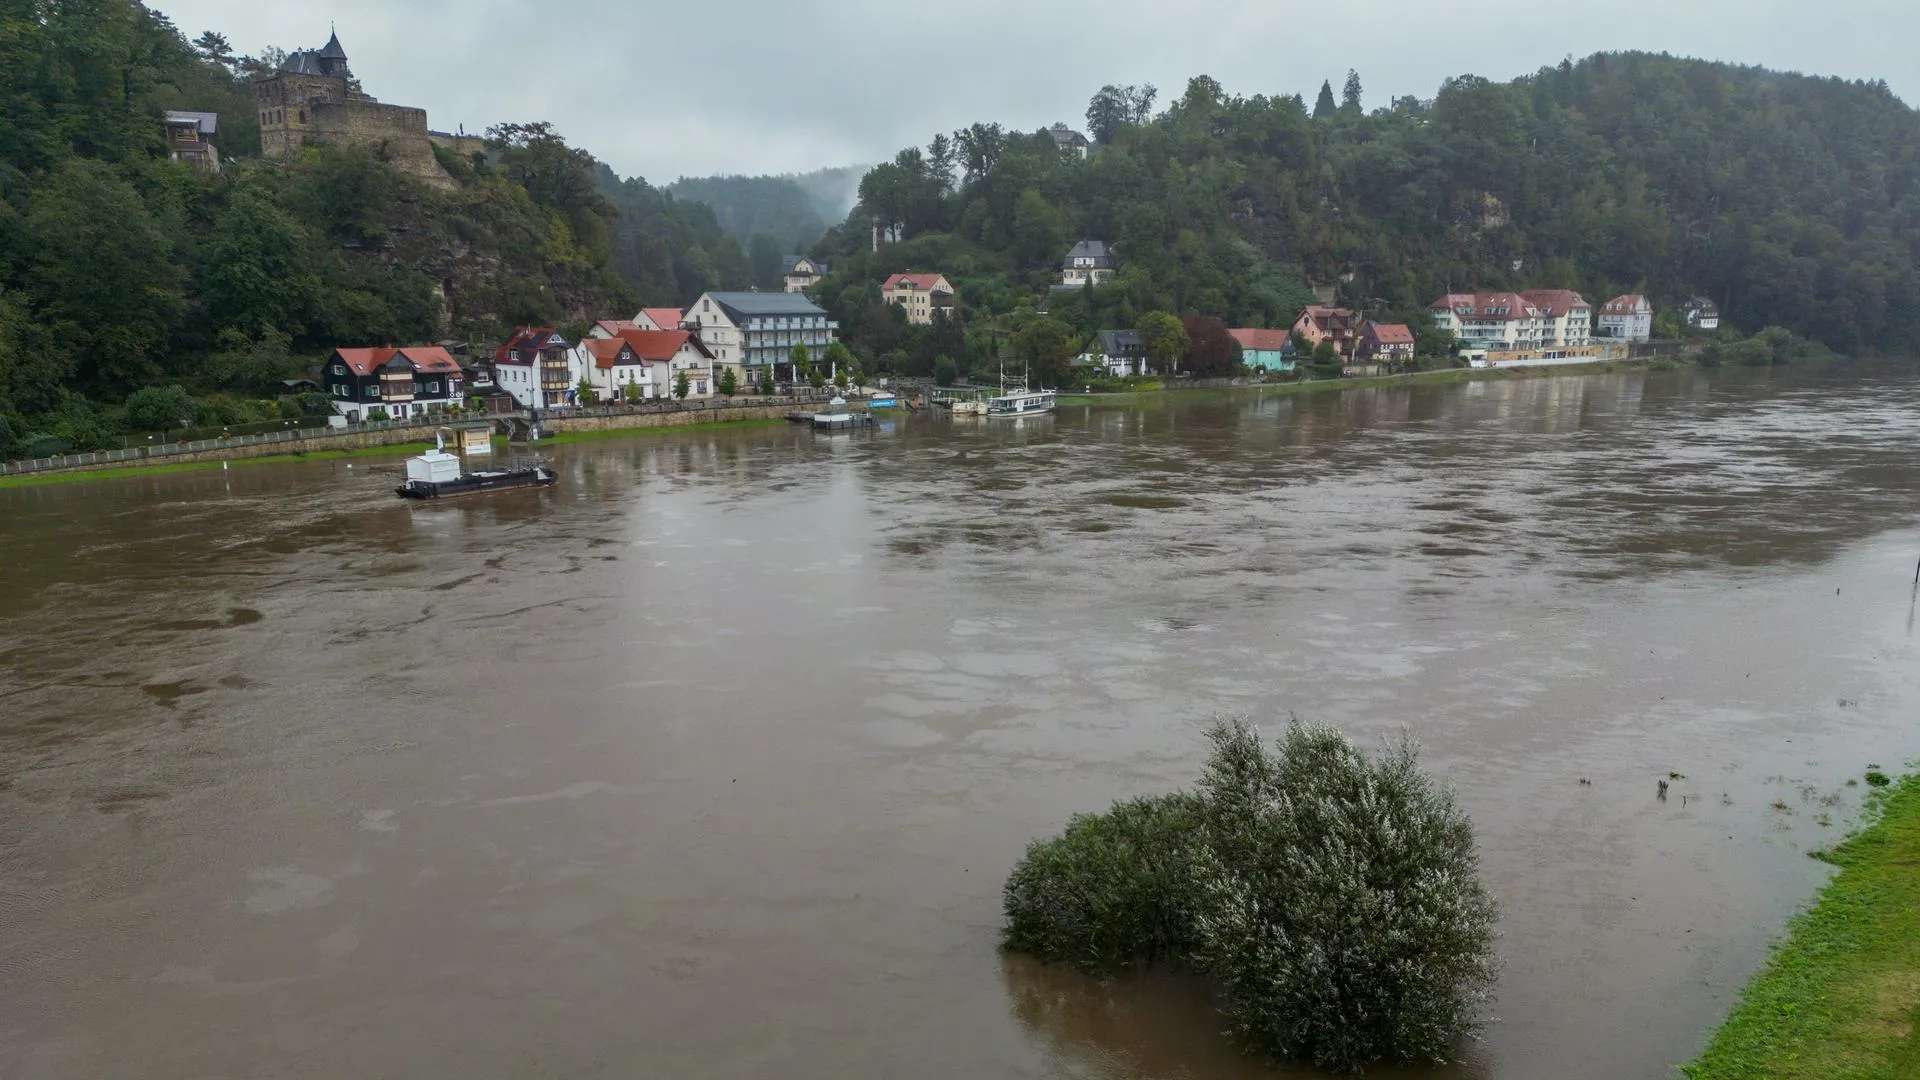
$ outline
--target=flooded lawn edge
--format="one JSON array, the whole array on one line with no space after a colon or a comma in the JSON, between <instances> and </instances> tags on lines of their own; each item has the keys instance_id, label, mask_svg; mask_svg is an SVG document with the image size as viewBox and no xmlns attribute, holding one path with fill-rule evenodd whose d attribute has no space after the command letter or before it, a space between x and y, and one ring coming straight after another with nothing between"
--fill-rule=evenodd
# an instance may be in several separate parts
<instances>
[{"instance_id":1,"label":"flooded lawn edge","mask_svg":"<svg viewBox=\"0 0 1920 1080\"><path fill-rule=\"evenodd\" d=\"M243 466L346 459L382 458L414 455L433 445L431 438L418 441L352 449L315 451L218 460L183 462L158 462L103 469L74 469L0 477L0 490L174 474ZM538 445L563 445L576 442L669 433L781 425L784 419L748 419L654 427L643 427L557 433L542 439ZM504 436L494 436L496 446L507 446Z\"/></svg>"},{"instance_id":2,"label":"flooded lawn edge","mask_svg":"<svg viewBox=\"0 0 1920 1080\"><path fill-rule=\"evenodd\" d=\"M1841 869L1818 894L1814 906L1797 917L1699 1058L1680 1072L1690 1079L1856 1077L1892 1080L1920 1075L1920 937L1920 773L1887 790L1878 819L1822 857Z\"/></svg>"},{"instance_id":3,"label":"flooded lawn edge","mask_svg":"<svg viewBox=\"0 0 1920 1080\"><path fill-rule=\"evenodd\" d=\"M1616 360L1560 365L1517 368L1459 368L1399 375L1273 383L1261 383L1230 387L1179 387L1105 394L1059 394L1059 404L1135 404L1172 395L1188 396L1214 394L1221 395L1255 391L1277 394L1313 393L1408 385L1436 385L1489 380L1593 375L1648 370L1651 360Z\"/></svg>"}]
</instances>

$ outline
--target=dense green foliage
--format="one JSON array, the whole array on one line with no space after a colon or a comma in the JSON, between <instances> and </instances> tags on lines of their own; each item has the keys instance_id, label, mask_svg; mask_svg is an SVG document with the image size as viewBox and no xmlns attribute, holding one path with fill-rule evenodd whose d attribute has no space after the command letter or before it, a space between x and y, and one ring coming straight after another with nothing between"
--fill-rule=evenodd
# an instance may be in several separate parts
<instances>
[{"instance_id":1,"label":"dense green foliage","mask_svg":"<svg viewBox=\"0 0 1920 1080\"><path fill-rule=\"evenodd\" d=\"M818 291L856 345L877 358L893 350L927 365L940 350L890 330L875 307L874 283L895 270L942 271L956 284L969 317L996 321L1032 303L1078 331L1135 326L1147 311L1218 316L1231 325L1286 326L1306 301L1308 281L1337 286L1339 303L1414 326L1425 356L1439 354L1425 306L1449 289L1577 288L1593 301L1640 291L1669 313L1695 294L1716 300L1731 325L1751 331L1774 324L1843 352L1920 348L1920 118L1879 83L1847 82L1647 54L1601 54L1505 84L1467 75L1446 81L1432 100L1400 99L1367 113L1356 74L1338 98L1329 84L1311 113L1298 96L1234 96L1203 75L1155 117L1146 115L1152 89L1104 87L1088 111L1098 145L1086 160L1060 153L1050 138L980 123L902 153L863 179L860 206L815 251L839 262ZM1121 269L1114 282L1086 293L1045 293L1066 246L1084 236L1113 244ZM873 222L885 223L900 242L867 252Z\"/></svg>"},{"instance_id":2,"label":"dense green foliage","mask_svg":"<svg viewBox=\"0 0 1920 1080\"><path fill-rule=\"evenodd\" d=\"M1003 942L1008 949L1095 971L1112 970L1142 961L1181 961L1194 953L1194 857L1199 844L1199 801L1189 793L1119 802L1105 813L1075 816L1061 836L1032 843L1005 885L1007 926Z\"/></svg>"},{"instance_id":3,"label":"dense green foliage","mask_svg":"<svg viewBox=\"0 0 1920 1080\"><path fill-rule=\"evenodd\" d=\"M274 60L234 57L215 33L189 43L165 18L129 0L0 0L0 417L7 417L0 453L48 453L113 444L125 428L144 429L155 413L125 408L128 396L148 385L180 385L204 398L189 412L196 423L230 424L276 416L280 379L308 372L330 347L459 339L486 343L515 322L561 323L630 313L641 303L679 303L705 289L746 284L746 257L702 205L675 201L638 180L620 181L544 124L503 125L481 161L438 152L455 185L421 184L367 150L315 146L288 162L262 161L249 80ZM218 112L217 145L226 162L219 174L167 159L160 119L167 108Z\"/></svg>"},{"instance_id":4,"label":"dense green foliage","mask_svg":"<svg viewBox=\"0 0 1920 1080\"><path fill-rule=\"evenodd\" d=\"M1492 950L1495 907L1480 882L1472 827L1448 793L1419 770L1414 749L1405 742L1370 762L1336 731L1293 723L1273 750L1245 723L1216 725L1208 768L1195 791L1117 804L1105 814L1076 816L1062 837L1033 843L1004 886L1005 947L1098 973L1152 960L1189 966L1209 976L1231 1028L1249 1047L1278 1058L1305 1058L1327 1067L1355 1072L1381 1059L1441 1061L1479 1024L1495 972Z\"/></svg>"}]
</instances>

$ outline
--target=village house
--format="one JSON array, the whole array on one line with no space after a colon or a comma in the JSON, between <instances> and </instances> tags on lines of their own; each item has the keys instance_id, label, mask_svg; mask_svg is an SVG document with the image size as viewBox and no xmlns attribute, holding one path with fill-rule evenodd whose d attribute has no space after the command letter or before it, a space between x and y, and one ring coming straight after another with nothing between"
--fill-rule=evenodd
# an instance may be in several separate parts
<instances>
[{"instance_id":1,"label":"village house","mask_svg":"<svg viewBox=\"0 0 1920 1080\"><path fill-rule=\"evenodd\" d=\"M445 348L437 346L336 348L323 368L319 382L326 387L334 412L352 424L379 418L373 411L379 409L386 419L412 418L458 406L462 400L462 369Z\"/></svg>"},{"instance_id":2,"label":"village house","mask_svg":"<svg viewBox=\"0 0 1920 1080\"><path fill-rule=\"evenodd\" d=\"M634 320L608 319L604 320L596 320L585 334L587 339L609 340L618 337L623 330L640 329L640 325Z\"/></svg>"},{"instance_id":3,"label":"village house","mask_svg":"<svg viewBox=\"0 0 1920 1080\"><path fill-rule=\"evenodd\" d=\"M551 327L517 327L509 339L496 350L492 361L497 388L511 394L517 404L524 408L555 408L573 404L577 385L584 373L569 343Z\"/></svg>"},{"instance_id":4,"label":"village house","mask_svg":"<svg viewBox=\"0 0 1920 1080\"><path fill-rule=\"evenodd\" d=\"M1091 142L1085 135L1068 127L1063 123L1055 123L1045 132L1053 141L1060 152L1082 159L1086 158L1090 152Z\"/></svg>"},{"instance_id":5,"label":"village house","mask_svg":"<svg viewBox=\"0 0 1920 1080\"><path fill-rule=\"evenodd\" d=\"M1593 312L1591 304L1574 290L1526 290L1519 295L1538 310L1543 320L1539 343L1542 348L1576 348L1591 345L1593 336Z\"/></svg>"},{"instance_id":6,"label":"village house","mask_svg":"<svg viewBox=\"0 0 1920 1080\"><path fill-rule=\"evenodd\" d=\"M647 330L668 331L678 330L682 328L683 315L681 309L673 307L649 307L641 310L631 322L639 329Z\"/></svg>"},{"instance_id":7,"label":"village house","mask_svg":"<svg viewBox=\"0 0 1920 1080\"><path fill-rule=\"evenodd\" d=\"M1260 328L1236 328L1226 331L1242 348L1242 363L1247 367L1270 372L1284 372L1296 370L1297 360L1291 335L1287 330Z\"/></svg>"},{"instance_id":8,"label":"village house","mask_svg":"<svg viewBox=\"0 0 1920 1080\"><path fill-rule=\"evenodd\" d=\"M1717 330L1721 322L1720 312L1716 304L1709 299L1696 296L1688 301L1684 308L1684 318L1688 327L1703 330Z\"/></svg>"},{"instance_id":9,"label":"village house","mask_svg":"<svg viewBox=\"0 0 1920 1080\"><path fill-rule=\"evenodd\" d=\"M954 311L954 290L943 275L935 273L897 273L890 276L882 286L882 297L885 302L900 305L905 312L909 323L915 325L930 325L936 311L945 311L950 318Z\"/></svg>"},{"instance_id":10,"label":"village house","mask_svg":"<svg viewBox=\"0 0 1920 1080\"><path fill-rule=\"evenodd\" d=\"M1355 312L1342 308L1319 305L1312 305L1305 308L1289 332L1302 335L1311 347L1317 348L1322 341L1330 341L1343 361L1351 360L1361 319Z\"/></svg>"},{"instance_id":11,"label":"village house","mask_svg":"<svg viewBox=\"0 0 1920 1080\"><path fill-rule=\"evenodd\" d=\"M1100 284L1112 276L1115 271L1115 263L1108 246L1102 241L1083 239L1072 247L1063 261L1059 283L1054 287L1062 289L1078 289Z\"/></svg>"},{"instance_id":12,"label":"village house","mask_svg":"<svg viewBox=\"0 0 1920 1080\"><path fill-rule=\"evenodd\" d=\"M218 115L213 112L169 111L163 113L163 124L166 143L170 160L187 162L218 172L220 165L218 154L212 140L218 127Z\"/></svg>"},{"instance_id":13,"label":"village house","mask_svg":"<svg viewBox=\"0 0 1920 1080\"><path fill-rule=\"evenodd\" d=\"M1464 349L1494 351L1530 350L1539 347L1548 321L1544 312L1516 292L1455 293L1444 296L1430 305L1438 329L1453 334Z\"/></svg>"},{"instance_id":14,"label":"village house","mask_svg":"<svg viewBox=\"0 0 1920 1080\"><path fill-rule=\"evenodd\" d=\"M1645 343L1652 337L1653 308L1645 297L1638 294L1629 294L1616 297L1603 304L1599 312L1596 336L1602 339L1632 343Z\"/></svg>"},{"instance_id":15,"label":"village house","mask_svg":"<svg viewBox=\"0 0 1920 1080\"><path fill-rule=\"evenodd\" d=\"M784 279L784 291L790 293L800 293L811 287L829 272L829 266L826 262L815 260L805 256L797 255L787 258Z\"/></svg>"},{"instance_id":16,"label":"village house","mask_svg":"<svg viewBox=\"0 0 1920 1080\"><path fill-rule=\"evenodd\" d=\"M620 401L631 395L641 400L674 399L676 380L684 373L688 378L689 398L711 396L717 389L714 357L695 334L682 330L657 331L626 327L615 338L587 338L576 349L596 401Z\"/></svg>"},{"instance_id":17,"label":"village house","mask_svg":"<svg viewBox=\"0 0 1920 1080\"><path fill-rule=\"evenodd\" d=\"M1098 368L1107 376L1121 378L1148 374L1147 353L1140 335L1136 330L1101 330L1090 340L1088 349L1074 360L1074 366L1084 368Z\"/></svg>"},{"instance_id":18,"label":"village house","mask_svg":"<svg viewBox=\"0 0 1920 1080\"><path fill-rule=\"evenodd\" d=\"M589 336L578 343L575 349L584 365L594 402L617 402L631 397L638 399L650 397L651 381L645 362L639 359L629 343L617 336L603 337ZM631 396L625 391L632 386Z\"/></svg>"},{"instance_id":19,"label":"village house","mask_svg":"<svg viewBox=\"0 0 1920 1080\"><path fill-rule=\"evenodd\" d=\"M1410 328L1404 324L1386 324L1367 319L1360 332L1355 351L1355 358L1359 363L1391 366L1411 363L1415 353L1415 338Z\"/></svg>"},{"instance_id":20,"label":"village house","mask_svg":"<svg viewBox=\"0 0 1920 1080\"><path fill-rule=\"evenodd\" d=\"M740 373L750 384L759 383L762 373L770 372L776 383L798 382L789 362L793 345L804 343L814 364L823 363L828 347L837 341L838 324L803 295L795 293L711 292L702 295L682 316L682 325L696 330L703 344L721 364L740 364ZM836 373L830 365L822 369L829 380Z\"/></svg>"}]
</instances>

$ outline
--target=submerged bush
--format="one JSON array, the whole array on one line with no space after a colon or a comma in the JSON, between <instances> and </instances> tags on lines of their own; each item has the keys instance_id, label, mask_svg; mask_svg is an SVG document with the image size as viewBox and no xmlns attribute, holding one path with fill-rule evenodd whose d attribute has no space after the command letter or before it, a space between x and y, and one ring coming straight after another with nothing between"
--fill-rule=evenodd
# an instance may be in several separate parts
<instances>
[{"instance_id":1,"label":"submerged bush","mask_svg":"<svg viewBox=\"0 0 1920 1080\"><path fill-rule=\"evenodd\" d=\"M1214 748L1197 791L1119 804L1106 814L1076 817L1061 838L1034 843L1006 886L1007 948L1096 971L1147 959L1187 963L1211 976L1233 1032L1252 1048L1277 1057L1308 1058L1325 1067L1356 1071L1382 1058L1438 1062L1459 1038L1476 1030L1493 980L1494 903L1480 882L1471 825L1448 793L1420 770L1412 743L1403 741L1371 762L1335 730L1293 723L1276 748L1268 749L1251 726L1239 721L1212 729Z\"/></svg>"},{"instance_id":2,"label":"submerged bush","mask_svg":"<svg viewBox=\"0 0 1920 1080\"><path fill-rule=\"evenodd\" d=\"M1493 979L1494 904L1479 880L1472 827L1451 797L1420 770L1412 744L1403 742L1371 762L1335 730L1291 725L1276 755L1256 770L1241 766L1239 774L1264 777L1268 800L1249 821L1243 818L1244 789L1221 786L1215 769L1203 784L1202 803L1231 807L1227 820L1244 820L1231 844L1214 843L1198 860L1200 965L1216 978L1232 1029L1250 1044L1274 1056L1310 1058L1322 1066L1353 1071L1384 1057L1441 1062L1457 1038L1477 1028Z\"/></svg>"},{"instance_id":3,"label":"submerged bush","mask_svg":"<svg viewBox=\"0 0 1920 1080\"><path fill-rule=\"evenodd\" d=\"M1193 873L1190 864L1198 847L1199 812L1196 799L1184 793L1117 803L1106 813L1075 816L1061 837L1032 843L1003 888L1006 925L1002 941L1008 949L1096 973L1144 961L1181 959L1191 951Z\"/></svg>"}]
</instances>

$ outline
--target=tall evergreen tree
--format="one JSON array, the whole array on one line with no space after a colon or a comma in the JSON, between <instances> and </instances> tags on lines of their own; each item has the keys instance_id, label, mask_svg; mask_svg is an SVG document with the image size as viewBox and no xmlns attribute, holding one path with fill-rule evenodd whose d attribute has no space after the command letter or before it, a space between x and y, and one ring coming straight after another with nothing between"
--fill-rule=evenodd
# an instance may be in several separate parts
<instances>
[{"instance_id":1,"label":"tall evergreen tree","mask_svg":"<svg viewBox=\"0 0 1920 1080\"><path fill-rule=\"evenodd\" d=\"M1323 81L1313 112L1313 119L1318 120L1323 120L1331 118L1337 114L1337 107L1333 92L1329 81Z\"/></svg>"}]
</instances>

